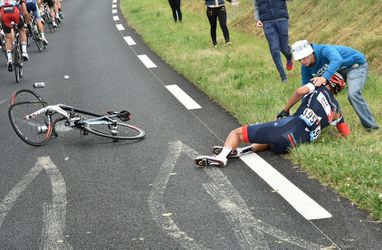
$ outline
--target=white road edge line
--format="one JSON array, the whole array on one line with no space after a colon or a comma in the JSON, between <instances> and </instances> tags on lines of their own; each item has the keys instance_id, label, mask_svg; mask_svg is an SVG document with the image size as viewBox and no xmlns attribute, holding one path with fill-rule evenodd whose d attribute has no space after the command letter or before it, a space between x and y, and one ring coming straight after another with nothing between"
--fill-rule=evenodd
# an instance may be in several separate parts
<instances>
[{"instance_id":1,"label":"white road edge line","mask_svg":"<svg viewBox=\"0 0 382 250\"><path fill-rule=\"evenodd\" d=\"M112 9L112 13L115 14L117 13L117 9Z\"/></svg>"},{"instance_id":2,"label":"white road edge line","mask_svg":"<svg viewBox=\"0 0 382 250\"><path fill-rule=\"evenodd\" d=\"M116 4L112 4L112 8L117 8L117 5Z\"/></svg>"},{"instance_id":3,"label":"white road edge line","mask_svg":"<svg viewBox=\"0 0 382 250\"><path fill-rule=\"evenodd\" d=\"M112 3L117 3L117 0L113 0Z\"/></svg>"},{"instance_id":4,"label":"white road edge line","mask_svg":"<svg viewBox=\"0 0 382 250\"><path fill-rule=\"evenodd\" d=\"M124 26L121 24L116 24L117 29L120 31L125 30Z\"/></svg>"},{"instance_id":5,"label":"white road edge line","mask_svg":"<svg viewBox=\"0 0 382 250\"><path fill-rule=\"evenodd\" d=\"M173 84L175 85L166 85L165 87L183 104L188 110L201 109L201 106L196 102L186 93L177 85Z\"/></svg>"},{"instance_id":6,"label":"white road edge line","mask_svg":"<svg viewBox=\"0 0 382 250\"><path fill-rule=\"evenodd\" d=\"M155 68L157 67L151 60L147 55L138 55L138 57L147 68Z\"/></svg>"},{"instance_id":7,"label":"white road edge line","mask_svg":"<svg viewBox=\"0 0 382 250\"><path fill-rule=\"evenodd\" d=\"M119 16L113 16L113 20L115 21L119 21L119 19L120 21Z\"/></svg>"},{"instance_id":8,"label":"white road edge line","mask_svg":"<svg viewBox=\"0 0 382 250\"><path fill-rule=\"evenodd\" d=\"M305 218L308 220L313 220L331 218L332 216L331 214L316 202L297 187L269 164L259 156L256 154L250 154L239 157L243 161L288 202L291 206Z\"/></svg>"},{"instance_id":9,"label":"white road edge line","mask_svg":"<svg viewBox=\"0 0 382 250\"><path fill-rule=\"evenodd\" d=\"M124 37L124 39L129 46L136 45L136 43L132 38L131 36L128 36Z\"/></svg>"}]
</instances>

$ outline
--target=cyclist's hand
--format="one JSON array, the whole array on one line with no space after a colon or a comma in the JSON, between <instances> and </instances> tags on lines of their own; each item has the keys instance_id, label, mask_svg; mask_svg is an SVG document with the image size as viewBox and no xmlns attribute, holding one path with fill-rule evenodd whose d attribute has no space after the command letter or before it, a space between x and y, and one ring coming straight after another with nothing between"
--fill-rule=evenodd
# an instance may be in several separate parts
<instances>
[{"instance_id":1,"label":"cyclist's hand","mask_svg":"<svg viewBox=\"0 0 382 250\"><path fill-rule=\"evenodd\" d=\"M280 119L284 117L286 117L290 115L289 112L288 112L284 110L282 110L277 116L277 120Z\"/></svg>"},{"instance_id":2,"label":"cyclist's hand","mask_svg":"<svg viewBox=\"0 0 382 250\"><path fill-rule=\"evenodd\" d=\"M256 26L259 27L263 27L263 22L259 20L256 22Z\"/></svg>"},{"instance_id":3,"label":"cyclist's hand","mask_svg":"<svg viewBox=\"0 0 382 250\"><path fill-rule=\"evenodd\" d=\"M320 86L326 83L327 79L323 77L315 77L311 79L311 82L316 86Z\"/></svg>"}]
</instances>

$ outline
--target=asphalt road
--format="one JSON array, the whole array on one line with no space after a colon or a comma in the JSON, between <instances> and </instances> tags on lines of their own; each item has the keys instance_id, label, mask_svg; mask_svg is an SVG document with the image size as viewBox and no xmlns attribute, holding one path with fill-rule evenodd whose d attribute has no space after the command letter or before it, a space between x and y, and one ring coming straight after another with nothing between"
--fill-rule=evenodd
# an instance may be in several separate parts
<instances>
[{"instance_id":1,"label":"asphalt road","mask_svg":"<svg viewBox=\"0 0 382 250\"><path fill-rule=\"evenodd\" d=\"M319 183L279 156L266 152L259 155L289 181L331 215L324 219L308 219L281 195L282 191L273 188L241 159L231 160L226 168L196 168L192 159L199 154L209 154L213 145L220 145L231 129L241 126L236 120L158 58L126 24L119 12L112 14L112 0L64 0L63 5L65 18L56 33L47 32L48 49L41 54L33 44L29 49L30 61L25 64L25 75L20 84L15 84L14 75L7 72L4 59L0 65L0 157L0 249L245 249L382 249L382 226L368 220L367 214ZM8 105L11 92L21 88L32 88L32 83L44 81L47 87L35 90L50 104L62 103L98 112L127 109L134 114L130 123L144 129L147 135L143 140L113 143L106 139L93 136L81 136L78 131L61 132L59 138L53 138L42 147L32 147L22 142L13 131L8 119ZM175 84L200 105L200 109L188 109L168 90L168 86ZM157 67L146 68L137 55L147 55ZM129 35L137 44L129 46L123 38ZM118 30L116 24L122 24L125 30ZM64 75L71 77L65 81Z\"/></svg>"}]
</instances>

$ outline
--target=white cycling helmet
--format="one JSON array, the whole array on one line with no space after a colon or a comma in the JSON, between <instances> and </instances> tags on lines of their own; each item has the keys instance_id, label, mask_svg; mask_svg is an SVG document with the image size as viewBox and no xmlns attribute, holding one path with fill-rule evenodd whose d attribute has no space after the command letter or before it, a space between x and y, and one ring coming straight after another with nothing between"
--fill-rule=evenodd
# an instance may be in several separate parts
<instances>
[{"instance_id":1,"label":"white cycling helmet","mask_svg":"<svg viewBox=\"0 0 382 250\"><path fill-rule=\"evenodd\" d=\"M302 40L295 42L292 46L292 52L293 56L296 61L304 58L308 56L314 52L313 48L312 47L307 40Z\"/></svg>"}]
</instances>

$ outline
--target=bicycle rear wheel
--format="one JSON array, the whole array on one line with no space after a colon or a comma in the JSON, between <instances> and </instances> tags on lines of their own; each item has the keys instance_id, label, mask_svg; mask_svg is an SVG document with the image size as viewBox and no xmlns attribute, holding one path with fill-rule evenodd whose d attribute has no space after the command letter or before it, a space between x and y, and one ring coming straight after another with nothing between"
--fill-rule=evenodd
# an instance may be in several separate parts
<instances>
[{"instance_id":1,"label":"bicycle rear wheel","mask_svg":"<svg viewBox=\"0 0 382 250\"><path fill-rule=\"evenodd\" d=\"M33 30L33 38L37 46L39 51L42 52L43 50L43 43L40 32L39 32L37 27L34 27Z\"/></svg>"},{"instance_id":2,"label":"bicycle rear wheel","mask_svg":"<svg viewBox=\"0 0 382 250\"><path fill-rule=\"evenodd\" d=\"M135 126L120 122L114 121L109 121L106 119L95 119L86 121L84 121L84 129L92 134L108 138L115 140L133 140L142 138L145 136L145 132L141 129Z\"/></svg>"},{"instance_id":3,"label":"bicycle rear wheel","mask_svg":"<svg viewBox=\"0 0 382 250\"><path fill-rule=\"evenodd\" d=\"M21 78L23 74L23 67L21 55L21 43L20 45L17 37L16 42L13 55L13 61L14 59L13 65L15 74L16 82L19 83Z\"/></svg>"},{"instance_id":4,"label":"bicycle rear wheel","mask_svg":"<svg viewBox=\"0 0 382 250\"><path fill-rule=\"evenodd\" d=\"M46 103L37 99L34 101L25 101L17 102L13 104L9 107L8 113L11 124L17 135L26 143L33 146L40 146L49 139L52 133L52 126L50 122L50 117L45 114L40 114L33 118L28 120L25 118L27 114L30 114L46 106Z\"/></svg>"}]
</instances>

